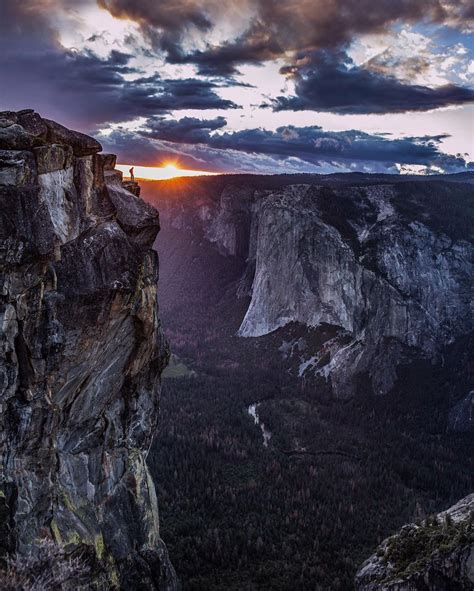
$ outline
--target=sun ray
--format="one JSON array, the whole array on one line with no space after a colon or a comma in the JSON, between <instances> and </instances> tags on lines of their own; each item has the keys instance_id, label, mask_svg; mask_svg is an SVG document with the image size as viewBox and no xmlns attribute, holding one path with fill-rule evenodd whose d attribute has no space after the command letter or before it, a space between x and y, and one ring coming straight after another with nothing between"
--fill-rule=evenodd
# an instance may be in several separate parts
<instances>
[{"instance_id":1,"label":"sun ray","mask_svg":"<svg viewBox=\"0 0 474 591\"><path fill-rule=\"evenodd\" d=\"M166 180L181 177L202 176L219 174L212 172L186 169L182 169L173 162L170 162L160 167L152 167L127 164L119 164L115 167L122 171L125 177L129 177L130 168L133 166L134 170L134 175L136 179L151 180Z\"/></svg>"}]
</instances>

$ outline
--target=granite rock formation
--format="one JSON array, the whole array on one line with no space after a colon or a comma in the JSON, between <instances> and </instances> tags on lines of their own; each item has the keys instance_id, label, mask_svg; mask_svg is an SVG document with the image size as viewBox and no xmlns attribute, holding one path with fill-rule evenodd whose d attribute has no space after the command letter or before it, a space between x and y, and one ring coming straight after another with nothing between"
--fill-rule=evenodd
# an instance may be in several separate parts
<instances>
[{"instance_id":1,"label":"granite rock formation","mask_svg":"<svg viewBox=\"0 0 474 591\"><path fill-rule=\"evenodd\" d=\"M168 360L168 348L161 329L157 304L158 257L151 248L159 228L158 212L136 196L140 189L123 184L113 156L100 154L101 146L96 140L43 118L31 110L0 113L0 312L2 329L0 333L0 452L1 456L0 495L4 549L23 554L34 552L39 539L53 539L69 553L86 552L93 564L91 587L131 589L176 589L176 579L159 532L158 508L154 486L145 461L157 423L161 373Z\"/></svg>"},{"instance_id":2,"label":"granite rock formation","mask_svg":"<svg viewBox=\"0 0 474 591\"><path fill-rule=\"evenodd\" d=\"M474 589L474 494L471 494L447 510L417 525L413 524L403 527L399 533L384 541L373 556L363 564L356 577L356 591L466 591Z\"/></svg>"},{"instance_id":3,"label":"granite rock formation","mask_svg":"<svg viewBox=\"0 0 474 591\"><path fill-rule=\"evenodd\" d=\"M187 244L208 244L238 269L244 267L240 280L233 286L227 286L241 299L247 298L248 304L237 334L247 338L268 335L283 327L297 324L302 327L300 340L282 343L283 356L291 358L297 375L305 379L324 378L338 398L350 398L356 393L359 383L376 394L387 394L398 380L398 367L419 358L442 364L444 349L472 332L473 322L471 288L474 254L472 232L472 184L447 177L443 181L407 180L395 177L376 177L347 175L341 178L317 177L314 184L292 185L288 180L244 178L238 185L231 179L208 181L206 185L189 184L189 198L166 196L166 186L155 197L166 226L181 234ZM330 326L330 337L313 349L305 333L306 328L313 331ZM464 420L471 403L465 402L453 428L466 430L473 422Z\"/></svg>"},{"instance_id":4,"label":"granite rock formation","mask_svg":"<svg viewBox=\"0 0 474 591\"><path fill-rule=\"evenodd\" d=\"M397 213L391 202L395 192L391 186L368 187L362 192L348 190L326 196L321 190L307 186L295 186L267 195L258 201L254 211L250 260L254 259L255 273L251 289L251 302L239 332L240 336L260 336L295 321L314 327L324 324L340 327L343 338L327 344L323 353L330 353L327 364L321 363L321 353L314 361L321 375L331 379L333 390L338 397L348 397L354 393L357 375L369 373L373 391L384 395L395 383L397 365L410 349L434 358L437 352L456 337L472 330L471 301L467 290L472 272L472 245L462 240L454 241L445 235L435 233L418 220L408 222ZM330 218L325 201L333 199L357 208L351 220L349 207L345 212L346 218ZM352 193L348 204L347 193Z\"/></svg>"}]
</instances>

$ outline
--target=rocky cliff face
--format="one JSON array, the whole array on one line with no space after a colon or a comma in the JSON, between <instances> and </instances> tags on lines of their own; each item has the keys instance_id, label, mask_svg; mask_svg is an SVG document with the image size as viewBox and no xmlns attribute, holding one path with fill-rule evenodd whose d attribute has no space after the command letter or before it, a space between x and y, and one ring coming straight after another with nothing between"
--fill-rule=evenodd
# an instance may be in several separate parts
<instances>
[{"instance_id":1,"label":"rocky cliff face","mask_svg":"<svg viewBox=\"0 0 474 591\"><path fill-rule=\"evenodd\" d=\"M255 273L251 289L251 302L239 332L243 336L260 336L293 321L314 327L326 324L341 327L341 337L326 345L327 363L321 363L321 353L317 352L313 361L321 374L330 379L336 396L345 397L353 395L357 375L370 374L373 392L382 394L391 390L396 378L396 366L411 348L424 355L434 357L441 347L472 329L468 288L472 271L472 246L464 240L454 241L446 235L435 233L419 220L408 221L400 216L392 204L394 187L380 186L342 190L328 194L320 189L307 186L297 186L267 195L258 201L254 209L254 240L250 258L255 260ZM340 202L343 217L331 219L331 201ZM344 213L344 202L349 206Z\"/></svg>"},{"instance_id":2,"label":"rocky cliff face","mask_svg":"<svg viewBox=\"0 0 474 591\"><path fill-rule=\"evenodd\" d=\"M449 509L417 525L406 525L399 533L384 541L373 556L363 564L356 577L356 591L465 591L474 589L474 493L465 498Z\"/></svg>"},{"instance_id":3,"label":"rocky cliff face","mask_svg":"<svg viewBox=\"0 0 474 591\"><path fill-rule=\"evenodd\" d=\"M328 381L336 397L345 398L353 396L360 381L377 395L389 392L395 384L399 365L413 359L441 360L444 348L472 331L472 301L470 287L473 265L472 231L462 221L472 219L472 185L452 182L404 182L393 178L373 180L369 177L354 184L332 184L330 179L322 179L319 185L287 185L269 190L256 190L250 185L234 186L230 183L215 190L190 191L191 199L170 199L158 193L157 200L166 217L166 223L187 235L186 240L207 241L231 262L242 261L246 267L235 289L237 296L250 299L238 333L241 337L260 337L292 323L315 329L333 326L324 342L315 348L302 340L283 343L282 352L297 366L296 371L303 378L319 376ZM469 426L462 412L455 425Z\"/></svg>"},{"instance_id":4,"label":"rocky cliff face","mask_svg":"<svg viewBox=\"0 0 474 591\"><path fill-rule=\"evenodd\" d=\"M89 550L97 583L110 588L175 589L176 579L160 537L156 494L145 460L157 422L161 372L167 361L168 349L161 330L157 305L157 254L150 248L159 229L158 212L124 188L113 156L100 154L101 146L91 138L44 119L32 111L0 112L0 331L0 419L1 497L9 538L3 542L21 555L35 550L39 539L52 538L68 552Z\"/></svg>"}]
</instances>

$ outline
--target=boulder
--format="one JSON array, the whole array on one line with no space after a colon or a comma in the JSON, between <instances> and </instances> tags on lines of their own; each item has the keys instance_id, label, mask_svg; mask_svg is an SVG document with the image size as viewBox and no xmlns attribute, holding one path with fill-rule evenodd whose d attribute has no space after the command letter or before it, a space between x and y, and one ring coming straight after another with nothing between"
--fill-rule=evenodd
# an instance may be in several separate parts
<instances>
[{"instance_id":1,"label":"boulder","mask_svg":"<svg viewBox=\"0 0 474 591\"><path fill-rule=\"evenodd\" d=\"M28 151L4 150L0 150L0 185L7 186L21 186L33 183L36 177L36 164L32 153Z\"/></svg>"},{"instance_id":2,"label":"boulder","mask_svg":"<svg viewBox=\"0 0 474 591\"><path fill-rule=\"evenodd\" d=\"M96 154L102 150L102 146L98 141L91 137L82 133L69 129L51 120L45 119L48 130L48 141L51 143L65 144L71 146L75 156L84 156Z\"/></svg>"},{"instance_id":3,"label":"boulder","mask_svg":"<svg viewBox=\"0 0 474 591\"><path fill-rule=\"evenodd\" d=\"M50 144L34 148L34 152L37 164L38 174L43 174L48 172L52 172L66 168L71 166L73 154L71 146L63 146L55 144Z\"/></svg>"},{"instance_id":4,"label":"boulder","mask_svg":"<svg viewBox=\"0 0 474 591\"><path fill-rule=\"evenodd\" d=\"M17 113L18 121L25 131L35 138L43 142L47 140L48 129L45 122L38 113L33 110L22 110Z\"/></svg>"},{"instance_id":5,"label":"boulder","mask_svg":"<svg viewBox=\"0 0 474 591\"><path fill-rule=\"evenodd\" d=\"M123 175L122 171L118 170L105 170L104 173L105 178L107 182L117 182L121 184L122 184L123 179Z\"/></svg>"},{"instance_id":6,"label":"boulder","mask_svg":"<svg viewBox=\"0 0 474 591\"><path fill-rule=\"evenodd\" d=\"M160 229L159 218L158 212L151 206L141 199L130 192L127 181L122 184L116 177L110 176L106 176L106 183L108 195L116 211L115 215L118 223L137 244L148 244L153 242Z\"/></svg>"},{"instance_id":7,"label":"boulder","mask_svg":"<svg viewBox=\"0 0 474 591\"><path fill-rule=\"evenodd\" d=\"M103 167L104 171L110 171L115 169L116 163L117 158L115 154L101 154L100 157L102 159Z\"/></svg>"},{"instance_id":8,"label":"boulder","mask_svg":"<svg viewBox=\"0 0 474 591\"><path fill-rule=\"evenodd\" d=\"M1 111L0 114L0 127L11 125L13 123L17 123L18 121L18 116L16 112L12 111Z\"/></svg>"},{"instance_id":9,"label":"boulder","mask_svg":"<svg viewBox=\"0 0 474 591\"><path fill-rule=\"evenodd\" d=\"M28 150L40 144L41 140L28 132L20 125L18 123L14 123L8 120L3 120L3 122L0 126L0 149L7 150Z\"/></svg>"}]
</instances>

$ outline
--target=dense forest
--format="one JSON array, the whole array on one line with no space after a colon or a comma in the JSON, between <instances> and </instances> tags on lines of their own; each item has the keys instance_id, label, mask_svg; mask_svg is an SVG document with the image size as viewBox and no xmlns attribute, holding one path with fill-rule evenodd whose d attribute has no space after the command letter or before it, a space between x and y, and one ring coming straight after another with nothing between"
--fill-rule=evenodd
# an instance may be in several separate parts
<instances>
[{"instance_id":1,"label":"dense forest","mask_svg":"<svg viewBox=\"0 0 474 591\"><path fill-rule=\"evenodd\" d=\"M432 399L439 391L434 370L433 387L418 393L416 404L406 391L389 398L360 397L347 403L337 402L286 377L264 370L260 373L226 370L164 380L161 427L148 461L157 484L161 514L162 532L185 590L232 589L351 589L355 570L381 540L405 523L446 507L473 489L472 438L446 433L441 400ZM248 404L260 399L259 415L272 434L269 446L264 448L261 430L248 413Z\"/></svg>"}]
</instances>

